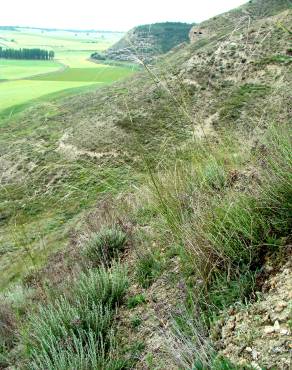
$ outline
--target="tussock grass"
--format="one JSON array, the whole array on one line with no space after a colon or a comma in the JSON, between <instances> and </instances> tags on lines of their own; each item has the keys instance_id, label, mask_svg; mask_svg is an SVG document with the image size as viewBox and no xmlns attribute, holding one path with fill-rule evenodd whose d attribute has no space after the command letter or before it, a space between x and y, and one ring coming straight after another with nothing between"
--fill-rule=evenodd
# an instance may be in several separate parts
<instances>
[{"instance_id":1,"label":"tussock grass","mask_svg":"<svg viewBox=\"0 0 292 370\"><path fill-rule=\"evenodd\" d=\"M277 251L285 242L285 238L291 229L291 221L289 214L291 207L291 162L289 132L289 125L280 126L271 125L256 149L247 147L240 156L252 169L251 173L246 170L246 163L238 161L239 154L236 155L234 142L228 155L228 148L220 146L209 146L208 153L204 148L199 155L195 153L192 159L185 162L179 160L173 171L168 169L156 175L151 174L150 192L153 194L149 201L156 210L164 224L164 232L170 232L170 243L178 243L182 249L181 263L193 290L200 290L201 301L207 310L222 307L245 297L252 289L256 273L261 267L264 255ZM238 152L243 150L238 142L237 147ZM225 161L221 160L223 151L225 155ZM216 293L222 288L221 297ZM196 147L195 151L201 151Z\"/></svg>"},{"instance_id":2,"label":"tussock grass","mask_svg":"<svg viewBox=\"0 0 292 370\"><path fill-rule=\"evenodd\" d=\"M232 364L231 362L224 358L217 356L216 351L208 335L208 329L204 321L197 310L195 304L190 307L181 306L179 315L173 317L173 329L171 334L167 339L166 344L169 355L179 369L190 369L203 370L207 369L222 370L235 370L241 368Z\"/></svg>"}]
</instances>

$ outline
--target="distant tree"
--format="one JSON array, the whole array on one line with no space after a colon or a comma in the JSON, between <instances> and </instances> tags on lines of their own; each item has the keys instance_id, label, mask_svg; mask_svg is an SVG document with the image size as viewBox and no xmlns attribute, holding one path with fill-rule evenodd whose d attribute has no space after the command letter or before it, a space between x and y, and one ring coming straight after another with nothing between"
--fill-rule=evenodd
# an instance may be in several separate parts
<instances>
[{"instance_id":1,"label":"distant tree","mask_svg":"<svg viewBox=\"0 0 292 370\"><path fill-rule=\"evenodd\" d=\"M50 51L49 52L49 58L50 60L54 59L55 54L53 50L52 50Z\"/></svg>"},{"instance_id":2,"label":"distant tree","mask_svg":"<svg viewBox=\"0 0 292 370\"><path fill-rule=\"evenodd\" d=\"M29 49L27 48L18 49L6 48L0 47L0 58L9 59L14 59L35 60L46 60L53 59L54 57L54 52L38 48Z\"/></svg>"},{"instance_id":3,"label":"distant tree","mask_svg":"<svg viewBox=\"0 0 292 370\"><path fill-rule=\"evenodd\" d=\"M106 54L97 52L96 52L92 54L91 53L91 57L92 59L101 60L105 60L107 59Z\"/></svg>"}]
</instances>

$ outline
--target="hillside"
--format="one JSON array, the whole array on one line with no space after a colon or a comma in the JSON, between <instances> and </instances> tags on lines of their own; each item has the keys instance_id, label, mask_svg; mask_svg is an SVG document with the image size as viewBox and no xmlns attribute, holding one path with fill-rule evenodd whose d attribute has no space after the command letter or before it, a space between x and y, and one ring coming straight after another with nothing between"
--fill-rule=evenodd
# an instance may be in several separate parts
<instances>
[{"instance_id":1,"label":"hillside","mask_svg":"<svg viewBox=\"0 0 292 370\"><path fill-rule=\"evenodd\" d=\"M0 126L0 245L1 283L0 324L0 364L3 368L59 370L128 369L197 369L289 369L291 330L291 119L291 1L253 0L243 6L195 26L190 32L191 42L171 50L153 65L127 79L86 94L39 104L2 120Z\"/></svg>"},{"instance_id":2,"label":"hillside","mask_svg":"<svg viewBox=\"0 0 292 370\"><path fill-rule=\"evenodd\" d=\"M158 23L138 26L132 29L120 40L111 47L104 53L98 53L92 54L92 59L107 59L121 61L128 61L135 62L139 61L149 62L153 61L154 57L165 53L181 43L188 41L188 35L191 25L186 23L170 22Z\"/></svg>"}]
</instances>

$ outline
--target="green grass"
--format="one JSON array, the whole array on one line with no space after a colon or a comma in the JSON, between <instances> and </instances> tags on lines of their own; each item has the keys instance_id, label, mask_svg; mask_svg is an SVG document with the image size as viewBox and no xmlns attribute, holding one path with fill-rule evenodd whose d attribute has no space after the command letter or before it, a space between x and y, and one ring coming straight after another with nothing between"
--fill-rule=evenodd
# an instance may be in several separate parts
<instances>
[{"instance_id":1,"label":"green grass","mask_svg":"<svg viewBox=\"0 0 292 370\"><path fill-rule=\"evenodd\" d=\"M22 99L19 100L24 102L14 105L10 106L0 111L0 120L11 119L16 116L21 112L28 108L32 107L36 107L42 104L49 104L50 106L55 105L57 101L62 100L67 97L93 91L97 89L97 84L88 84L80 86L78 83L77 87L71 87L66 89L62 89L48 94L39 96L30 100Z\"/></svg>"},{"instance_id":2,"label":"green grass","mask_svg":"<svg viewBox=\"0 0 292 370\"><path fill-rule=\"evenodd\" d=\"M78 93L78 89L84 87L89 87L94 85L97 87L105 84L109 84L122 78L129 76L133 71L129 68L110 66L103 67L99 65L94 68L76 68L68 69L62 72L55 73L51 73L47 75L34 77L26 80L7 81L0 83L0 111L10 108L12 112L14 107L28 103L41 97L45 100L45 96L65 90L71 90L72 94L76 88Z\"/></svg>"},{"instance_id":3,"label":"green grass","mask_svg":"<svg viewBox=\"0 0 292 370\"><path fill-rule=\"evenodd\" d=\"M108 47L120 37L119 33L106 34L86 33L75 33L64 31L54 31L50 32L40 30L18 29L18 31L5 30L1 31L1 45L14 48L26 47L28 48L37 47L55 50L55 61L34 61L0 60L0 113L3 117L3 111L12 108L5 113L11 114L15 109L20 110L21 106L26 106L32 104L34 100L47 97L52 94L67 90L72 94L80 88L87 87L91 85L101 86L101 84L108 84L132 74L132 68L125 66L102 66L88 60L92 52L98 50L103 49ZM64 66L68 67L64 70Z\"/></svg>"},{"instance_id":4,"label":"green grass","mask_svg":"<svg viewBox=\"0 0 292 370\"><path fill-rule=\"evenodd\" d=\"M119 33L91 33L87 34L83 32L53 31L49 31L37 29L32 29L18 28L17 31L1 30L2 44L8 47L16 48L20 46L30 48L37 47L41 45L46 45L46 47L54 49L57 53L70 50L76 51L85 50L91 51L104 50L120 38L123 34Z\"/></svg>"},{"instance_id":5,"label":"green grass","mask_svg":"<svg viewBox=\"0 0 292 370\"><path fill-rule=\"evenodd\" d=\"M229 174L230 169L240 172L247 153L241 153L242 164L238 161L232 150L236 150L235 138L230 139L231 147L224 144L206 150L198 147L191 162L178 162L175 167L175 173L157 175L152 177L153 201L163 219L166 230L171 230L172 240L181 245L185 255L181 260L183 270L199 305L210 314L226 307L237 301L243 300L253 292L256 275L265 260L263 256L281 252L291 229L291 219L289 215L292 205L291 182L291 156L289 152L289 128L286 124L276 129L272 124L262 140L266 149L264 168L258 167L258 182L250 179L250 186L243 183L244 191L237 191ZM138 260L141 282L145 279L142 272L151 276L152 258L144 259L142 264ZM261 149L255 153L249 153L248 162L258 166L262 159ZM156 221L156 225L162 230L163 224ZM220 159L221 155L225 158L223 164ZM202 173L202 162L205 169ZM199 279L202 285L196 284Z\"/></svg>"},{"instance_id":6,"label":"green grass","mask_svg":"<svg viewBox=\"0 0 292 370\"><path fill-rule=\"evenodd\" d=\"M23 60L10 60L0 59L0 81L3 80L19 79L39 74L48 73L52 72L61 68L62 66L61 64L55 61L45 61Z\"/></svg>"},{"instance_id":7,"label":"green grass","mask_svg":"<svg viewBox=\"0 0 292 370\"><path fill-rule=\"evenodd\" d=\"M136 266L136 279L140 286L144 288L148 288L155 280L160 274L162 270L162 264L159 258L159 254L152 251L147 251L138 253L138 258Z\"/></svg>"},{"instance_id":8,"label":"green grass","mask_svg":"<svg viewBox=\"0 0 292 370\"><path fill-rule=\"evenodd\" d=\"M270 87L268 86L257 84L252 83L248 83L241 86L234 91L226 100L223 107L219 112L220 118L225 124L228 122L234 124L240 117L242 110L250 103L254 104L257 98L261 98L265 97L270 89Z\"/></svg>"},{"instance_id":9,"label":"green grass","mask_svg":"<svg viewBox=\"0 0 292 370\"><path fill-rule=\"evenodd\" d=\"M0 287L2 288L26 275L32 269L44 264L49 254L53 251L62 248L66 239L66 235L69 230L77 221L83 211L87 210L97 199L108 193L114 194L131 181L131 176L128 172L118 168L97 169L94 164L87 164L83 163L77 164L61 162L54 167L40 169L39 175L34 174L31 181L27 180L18 186L5 188L8 193L2 193L0 209L4 212L5 219L1 229L0 239L1 243L1 282ZM47 179L63 172L66 167L67 176L56 183L55 191L36 195L35 190ZM5 202L9 193L9 203ZM31 200L27 204L27 199Z\"/></svg>"},{"instance_id":10,"label":"green grass","mask_svg":"<svg viewBox=\"0 0 292 370\"><path fill-rule=\"evenodd\" d=\"M87 82L94 83L92 82L101 83L110 83L118 80L125 77L131 73L131 69L122 67L109 66L105 66L96 64L96 68L71 68L60 73L51 73L48 75L34 77L33 80L46 81L70 81Z\"/></svg>"},{"instance_id":11,"label":"green grass","mask_svg":"<svg viewBox=\"0 0 292 370\"><path fill-rule=\"evenodd\" d=\"M99 199L110 193L115 194L133 181L133 174L130 168L122 167L119 163L106 161L97 166L95 161L91 161L84 157L73 161L67 159L56 149L65 129L71 127L72 121L69 125L61 124L59 120L63 113L63 106L56 102L42 103L39 108L30 110L26 113L20 113L1 122L0 129L1 154L8 158L9 153L18 153L17 158L13 155L12 160L19 164L16 170L17 175L12 182L1 184L0 200L1 226L0 234L1 284L1 289L27 274L32 269L44 264L49 254L53 251L63 247L66 239L69 228L73 226L83 212L93 205ZM28 176L28 166L32 161L38 164ZM40 141L45 145L42 151L37 145ZM15 140L19 143L15 147ZM47 187L48 182L52 184Z\"/></svg>"},{"instance_id":12,"label":"green grass","mask_svg":"<svg viewBox=\"0 0 292 370\"><path fill-rule=\"evenodd\" d=\"M146 302L146 299L144 295L143 294L140 294L133 296L128 299L126 303L128 308L131 309Z\"/></svg>"},{"instance_id":13,"label":"green grass","mask_svg":"<svg viewBox=\"0 0 292 370\"><path fill-rule=\"evenodd\" d=\"M13 113L13 106L21 105L27 103L44 96L64 90L77 88L94 84L97 84L94 82L88 82L56 81L49 81L27 80L18 80L16 81L11 81L0 83L0 111L10 108Z\"/></svg>"}]
</instances>

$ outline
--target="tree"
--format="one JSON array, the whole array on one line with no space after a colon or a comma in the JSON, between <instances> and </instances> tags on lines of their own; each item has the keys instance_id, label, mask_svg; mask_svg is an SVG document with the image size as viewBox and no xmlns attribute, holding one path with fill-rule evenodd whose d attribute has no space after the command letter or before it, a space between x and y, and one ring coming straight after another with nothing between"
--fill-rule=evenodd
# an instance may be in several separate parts
<instances>
[{"instance_id":1,"label":"tree","mask_svg":"<svg viewBox=\"0 0 292 370\"><path fill-rule=\"evenodd\" d=\"M28 49L29 48L18 49L6 48L0 47L0 58L9 59L15 59L36 60L45 60L54 59L54 51L50 51L43 49L38 48Z\"/></svg>"}]
</instances>

